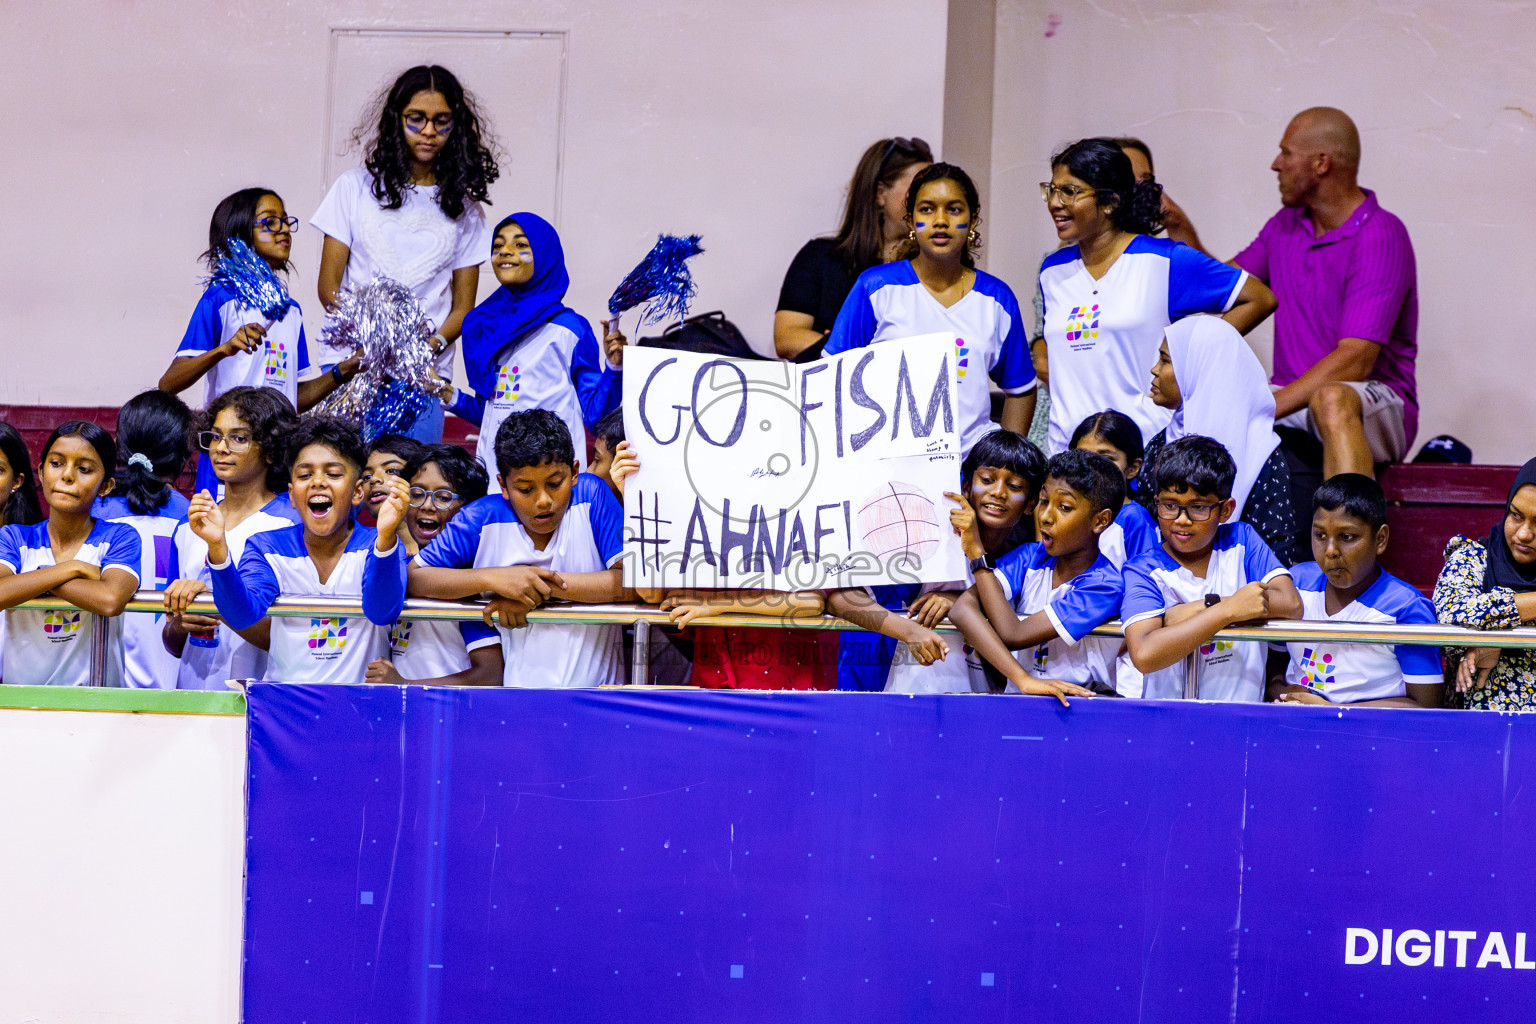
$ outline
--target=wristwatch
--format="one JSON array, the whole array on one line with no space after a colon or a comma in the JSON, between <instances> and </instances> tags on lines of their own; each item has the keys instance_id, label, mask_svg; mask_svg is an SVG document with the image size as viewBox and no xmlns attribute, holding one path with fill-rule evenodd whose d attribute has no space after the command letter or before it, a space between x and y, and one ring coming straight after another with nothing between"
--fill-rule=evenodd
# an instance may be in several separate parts
<instances>
[{"instance_id":1,"label":"wristwatch","mask_svg":"<svg viewBox=\"0 0 1536 1024\"><path fill-rule=\"evenodd\" d=\"M1204 597L1204 604L1207 608L1212 607L1220 603L1222 599L1221 596L1215 593L1207 593Z\"/></svg>"},{"instance_id":2,"label":"wristwatch","mask_svg":"<svg viewBox=\"0 0 1536 1024\"><path fill-rule=\"evenodd\" d=\"M996 563L990 554L984 554L977 558L970 559L968 562L968 568L972 575L984 570L996 572Z\"/></svg>"}]
</instances>

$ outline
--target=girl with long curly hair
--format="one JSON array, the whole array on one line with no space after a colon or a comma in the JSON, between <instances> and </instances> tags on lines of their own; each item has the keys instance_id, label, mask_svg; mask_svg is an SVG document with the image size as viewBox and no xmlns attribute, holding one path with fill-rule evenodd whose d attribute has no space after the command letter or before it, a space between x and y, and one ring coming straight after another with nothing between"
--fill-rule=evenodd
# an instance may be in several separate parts
<instances>
[{"instance_id":1,"label":"girl with long curly hair","mask_svg":"<svg viewBox=\"0 0 1536 1024\"><path fill-rule=\"evenodd\" d=\"M499 171L488 129L472 98L447 68L423 65L406 70L374 104L373 111L352 136L366 154L364 165L341 174L310 221L324 236L318 294L325 307L333 308L342 289L369 283L379 273L410 288L436 330L430 340L437 355L437 371L445 379L451 376L453 350L464 316L475 304L479 270L491 242L482 206ZM418 440L434 443L442 438L443 410L434 402L409 432ZM322 353L330 362L338 362L342 353Z\"/></svg>"}]
</instances>

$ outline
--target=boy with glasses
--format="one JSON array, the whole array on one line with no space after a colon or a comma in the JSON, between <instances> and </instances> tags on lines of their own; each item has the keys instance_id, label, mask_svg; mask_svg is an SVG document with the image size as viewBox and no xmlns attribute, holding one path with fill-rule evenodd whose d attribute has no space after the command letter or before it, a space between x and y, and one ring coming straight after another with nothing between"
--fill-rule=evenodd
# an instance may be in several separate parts
<instances>
[{"instance_id":1,"label":"boy with glasses","mask_svg":"<svg viewBox=\"0 0 1536 1024\"><path fill-rule=\"evenodd\" d=\"M443 685L501 685L503 665L499 639L494 629L477 620L401 620L390 631L390 657L376 659L368 665L366 681L372 683ZM410 482L407 513L397 534L409 557L413 557L445 528L462 508L485 497L488 491L488 472L481 461L453 444L427 445L404 466L401 476Z\"/></svg>"},{"instance_id":2,"label":"boy with glasses","mask_svg":"<svg viewBox=\"0 0 1536 1024\"><path fill-rule=\"evenodd\" d=\"M1191 434L1165 446L1156 463L1156 495L1152 507L1163 542L1124 566L1125 594L1121 614L1130 661L1145 677L1144 698L1175 698L1183 695L1182 659L1198 651L1199 699L1262 702L1265 690L1265 648L1260 642L1215 641L1216 631L1237 623L1275 618L1296 620L1302 616L1302 603L1290 575L1255 530L1245 522L1230 523L1235 465L1226 448L1211 438Z\"/></svg>"}]
</instances>

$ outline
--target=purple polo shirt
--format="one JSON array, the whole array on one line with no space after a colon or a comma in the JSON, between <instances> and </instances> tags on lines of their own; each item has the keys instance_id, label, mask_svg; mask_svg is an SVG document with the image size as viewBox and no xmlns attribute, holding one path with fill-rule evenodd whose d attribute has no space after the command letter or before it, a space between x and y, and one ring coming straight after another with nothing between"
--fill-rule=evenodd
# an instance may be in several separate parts
<instances>
[{"instance_id":1,"label":"purple polo shirt","mask_svg":"<svg viewBox=\"0 0 1536 1024\"><path fill-rule=\"evenodd\" d=\"M1238 266L1268 283L1279 301L1274 330L1273 384L1282 386L1296 380L1347 337L1360 338L1383 346L1368 378L1386 384L1404 399L1404 430L1409 443L1416 436L1418 416L1415 369L1418 312L1415 257L1407 230L1399 218L1381 208L1373 191L1364 189L1365 200L1342 225L1318 238L1305 208L1283 208L1266 223L1255 240L1233 260Z\"/></svg>"}]
</instances>

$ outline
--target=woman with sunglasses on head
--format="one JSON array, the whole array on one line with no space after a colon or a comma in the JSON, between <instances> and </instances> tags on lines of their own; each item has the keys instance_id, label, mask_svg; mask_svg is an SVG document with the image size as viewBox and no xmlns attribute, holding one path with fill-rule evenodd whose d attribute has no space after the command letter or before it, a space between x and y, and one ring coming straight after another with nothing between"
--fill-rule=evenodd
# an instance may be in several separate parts
<instances>
[{"instance_id":1,"label":"woman with sunglasses on head","mask_svg":"<svg viewBox=\"0 0 1536 1024\"><path fill-rule=\"evenodd\" d=\"M421 65L403 72L375 105L378 118L365 120L352 136L367 152L364 166L347 171L338 178L310 222L324 235L319 282L319 299L330 310L344 289L368 284L380 273L410 289L435 330L431 337L439 377L452 378L452 346L459 336L463 317L475 304L481 264L491 242L482 206L500 170L488 139L482 139L483 120L473 100L450 71L442 67ZM417 440L432 444L442 439L443 409L433 401L408 433Z\"/></svg>"},{"instance_id":2,"label":"woman with sunglasses on head","mask_svg":"<svg viewBox=\"0 0 1536 1024\"><path fill-rule=\"evenodd\" d=\"M914 176L933 162L932 150L923 139L897 137L879 140L866 149L850 182L841 226L835 236L814 238L803 246L790 265L782 285L774 323L775 348L779 357L805 363L817 359L839 312L856 279L866 269L894 259L908 232L905 207L907 191Z\"/></svg>"},{"instance_id":3,"label":"woman with sunglasses on head","mask_svg":"<svg viewBox=\"0 0 1536 1024\"><path fill-rule=\"evenodd\" d=\"M1088 416L1109 408L1135 419L1147 442L1168 424L1171 414L1150 402L1145 379L1169 323L1195 313L1216 313L1245 334L1276 309L1274 296L1263 282L1177 242L1149 237L1161 219L1161 187L1152 178L1137 182L1129 159L1113 139L1091 138L1074 143L1051 158L1052 178L1039 186L1059 240L1066 244L1042 262L1040 277L1051 401L1048 441L1051 454L1067 449L1073 429Z\"/></svg>"},{"instance_id":4,"label":"woman with sunglasses on head","mask_svg":"<svg viewBox=\"0 0 1536 1024\"><path fill-rule=\"evenodd\" d=\"M201 380L205 380L204 407L236 386L265 387L280 391L290 405L302 411L318 402L358 370L356 358L346 360L326 375L310 362L301 308L295 301L280 319L272 322L260 311L245 304L231 285L210 282L198 303L172 361L158 383L159 390L175 395ZM211 274L230 255L236 240L247 246L277 274L291 271L292 234L299 223L286 212L282 199L271 189L255 187L240 190L220 200L211 218L208 247L201 257ZM195 489L216 490L218 484L205 453L199 460Z\"/></svg>"}]
</instances>

